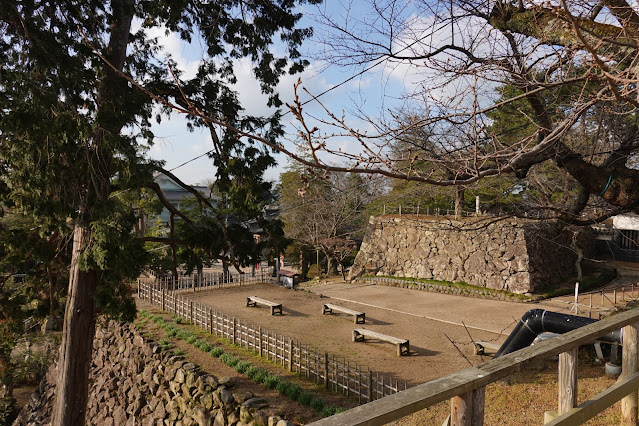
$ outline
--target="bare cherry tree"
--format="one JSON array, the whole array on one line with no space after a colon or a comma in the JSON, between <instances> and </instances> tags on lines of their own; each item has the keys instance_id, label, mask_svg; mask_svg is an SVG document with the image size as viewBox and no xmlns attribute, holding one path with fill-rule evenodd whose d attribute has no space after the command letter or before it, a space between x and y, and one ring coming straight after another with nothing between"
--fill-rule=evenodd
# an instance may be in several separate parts
<instances>
[{"instance_id":1,"label":"bare cherry tree","mask_svg":"<svg viewBox=\"0 0 639 426\"><path fill-rule=\"evenodd\" d=\"M415 80L415 90L405 94L406 104L421 105L422 115L370 117L367 133L349 126L352 118L315 98L315 102L323 108L323 115L308 116L299 98L290 107L298 121L297 144L308 154L300 159L310 166L326 170L377 174L443 186L467 186L484 179L508 175L551 187L551 179L540 179L539 167L552 167L570 178L571 204L556 213L575 224L596 221L620 212L635 210L639 204L639 172L632 164L639 148L637 122L639 15L625 0L579 1L563 0L559 3L458 0L447 2L369 0L366 5L344 4L341 11L320 12L317 17L327 28L323 35L325 57L336 66L348 66L368 72L376 66L409 70ZM427 129L428 138L400 151L391 149L394 143ZM345 137L357 144L346 153L342 147Z\"/></svg>"}]
</instances>

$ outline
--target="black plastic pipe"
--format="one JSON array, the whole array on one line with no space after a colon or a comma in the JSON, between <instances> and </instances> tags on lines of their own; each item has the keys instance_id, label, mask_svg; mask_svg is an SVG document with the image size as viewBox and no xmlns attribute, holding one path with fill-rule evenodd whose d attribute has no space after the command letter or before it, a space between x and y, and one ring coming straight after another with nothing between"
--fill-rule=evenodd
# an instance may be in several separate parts
<instances>
[{"instance_id":1,"label":"black plastic pipe","mask_svg":"<svg viewBox=\"0 0 639 426\"><path fill-rule=\"evenodd\" d=\"M571 315L548 311L540 309L533 309L524 314L517 325L510 334L495 355L494 358L510 353L530 345L538 335L548 332L561 334L598 321L598 320ZM622 338L622 334L621 330L617 330L595 340L600 341L621 344Z\"/></svg>"}]
</instances>

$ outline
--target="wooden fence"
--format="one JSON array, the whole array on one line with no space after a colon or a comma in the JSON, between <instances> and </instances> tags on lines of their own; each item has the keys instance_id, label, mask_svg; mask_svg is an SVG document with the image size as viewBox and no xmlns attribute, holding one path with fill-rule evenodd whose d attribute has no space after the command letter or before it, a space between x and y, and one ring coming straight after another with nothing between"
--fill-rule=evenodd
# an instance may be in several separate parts
<instances>
[{"instance_id":1,"label":"wooden fence","mask_svg":"<svg viewBox=\"0 0 639 426\"><path fill-rule=\"evenodd\" d=\"M196 291L201 290L203 291L215 288L244 285L265 282L275 282L276 278L271 276L272 272L271 268L263 268L253 274L248 274L213 272L208 272L192 275L181 275L176 278L172 276L161 277L155 276L143 281L149 281L160 288L164 288L171 291L178 291L185 290Z\"/></svg>"},{"instance_id":2,"label":"wooden fence","mask_svg":"<svg viewBox=\"0 0 639 426\"><path fill-rule=\"evenodd\" d=\"M160 307L164 311L172 313L185 319L214 335L225 338L234 344L254 352L260 356L323 385L327 389L339 392L362 403L369 402L407 389L407 383L373 371L343 357L333 355L283 335L272 332L260 326L230 315L189 299L185 295L174 292L145 280L138 280L138 297Z\"/></svg>"},{"instance_id":3,"label":"wooden fence","mask_svg":"<svg viewBox=\"0 0 639 426\"><path fill-rule=\"evenodd\" d=\"M639 367L638 362L639 336L639 307L606 318L583 327L467 369L411 388L403 392L377 400L314 423L318 426L361 425L381 425L450 399L451 409L450 425L482 425L484 417L485 386L522 370L536 360L559 355L558 390L558 417L545 424L550 425L576 425L581 424L621 400L621 425L637 425L638 410ZM622 372L621 377L615 384L577 406L578 373L577 349L580 345L587 344L599 337L623 327ZM518 422L513 416L513 425Z\"/></svg>"}]
</instances>

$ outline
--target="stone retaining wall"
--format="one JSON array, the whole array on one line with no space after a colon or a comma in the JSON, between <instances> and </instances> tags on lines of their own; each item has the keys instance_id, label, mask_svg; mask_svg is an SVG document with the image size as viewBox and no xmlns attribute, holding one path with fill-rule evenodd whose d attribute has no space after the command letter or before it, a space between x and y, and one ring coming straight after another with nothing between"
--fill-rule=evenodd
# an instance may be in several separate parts
<instances>
[{"instance_id":1,"label":"stone retaining wall","mask_svg":"<svg viewBox=\"0 0 639 426\"><path fill-rule=\"evenodd\" d=\"M519 293L535 292L548 282L558 281L574 273L576 256L570 249L570 236L557 231L556 223L511 218L498 220L481 219L460 221L449 218L423 219L388 217L370 217L367 232L350 274L351 279L365 275L383 275L465 282L473 285Z\"/></svg>"},{"instance_id":2,"label":"stone retaining wall","mask_svg":"<svg viewBox=\"0 0 639 426\"><path fill-rule=\"evenodd\" d=\"M168 351L163 352L157 344L147 341L130 325L111 322L106 328L98 328L94 342L93 362L90 377L89 401L86 422L90 425L112 426L133 425L232 425L279 426L292 424L268 413L263 409L269 405L264 399L255 397L250 393L235 389L232 378L218 378L201 372L197 366ZM45 425L50 423L57 371L53 365L13 425Z\"/></svg>"}]
</instances>

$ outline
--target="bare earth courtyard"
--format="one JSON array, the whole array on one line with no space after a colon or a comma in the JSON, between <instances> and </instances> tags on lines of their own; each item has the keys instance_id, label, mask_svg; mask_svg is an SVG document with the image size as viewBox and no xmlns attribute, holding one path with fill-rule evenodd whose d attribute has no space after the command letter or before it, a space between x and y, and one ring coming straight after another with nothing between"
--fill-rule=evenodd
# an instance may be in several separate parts
<instances>
[{"instance_id":1,"label":"bare earth courtyard","mask_svg":"<svg viewBox=\"0 0 639 426\"><path fill-rule=\"evenodd\" d=\"M486 360L473 354L471 339L501 343L521 316L527 311L541 305L535 304L479 299L382 286L341 283L328 283L309 287L304 291L286 289L273 284L251 285L187 293L189 298L241 319L336 355L345 357L350 361L405 381L411 386L443 376ZM375 341L352 343L352 329L363 326L353 324L352 317L342 314L322 315L323 303L331 303L366 313L366 323L363 327L410 341L410 356L397 357L394 345ZM271 315L268 307L246 307L247 296L257 296L283 305L283 315Z\"/></svg>"}]
</instances>

